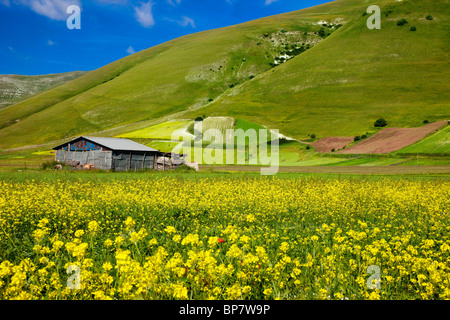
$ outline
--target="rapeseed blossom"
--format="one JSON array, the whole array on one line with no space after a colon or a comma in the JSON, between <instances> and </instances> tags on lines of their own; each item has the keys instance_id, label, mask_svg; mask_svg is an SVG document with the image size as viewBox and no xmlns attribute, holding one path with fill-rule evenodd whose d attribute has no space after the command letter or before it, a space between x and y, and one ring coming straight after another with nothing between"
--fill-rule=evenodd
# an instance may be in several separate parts
<instances>
[{"instance_id":1,"label":"rapeseed blossom","mask_svg":"<svg viewBox=\"0 0 450 320\"><path fill-rule=\"evenodd\" d=\"M446 214L450 205L450 186L445 180L364 179L272 178L177 179L168 176L161 178L95 181L84 178L70 182L59 180L40 182L29 180L13 182L0 181L0 200L0 220L0 299L318 299L450 299L449 265L450 253L450 215ZM77 266L81 279L81 289L67 288L68 266ZM380 286L372 290L367 287L369 265L380 267L380 277L371 282Z\"/></svg>"}]
</instances>

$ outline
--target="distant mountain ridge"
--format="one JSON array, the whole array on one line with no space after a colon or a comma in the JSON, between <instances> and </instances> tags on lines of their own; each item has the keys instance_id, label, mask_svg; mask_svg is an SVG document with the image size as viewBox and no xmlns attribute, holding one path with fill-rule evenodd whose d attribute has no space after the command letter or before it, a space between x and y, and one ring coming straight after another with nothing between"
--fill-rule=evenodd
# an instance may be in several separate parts
<instances>
[{"instance_id":1,"label":"distant mountain ridge","mask_svg":"<svg viewBox=\"0 0 450 320\"><path fill-rule=\"evenodd\" d=\"M15 75L11 74L5 75L0 75L0 108L13 104L20 100L60 85L72 80L73 80L87 72L82 71L75 71L66 73L42 75L31 76L25 75Z\"/></svg>"}]
</instances>

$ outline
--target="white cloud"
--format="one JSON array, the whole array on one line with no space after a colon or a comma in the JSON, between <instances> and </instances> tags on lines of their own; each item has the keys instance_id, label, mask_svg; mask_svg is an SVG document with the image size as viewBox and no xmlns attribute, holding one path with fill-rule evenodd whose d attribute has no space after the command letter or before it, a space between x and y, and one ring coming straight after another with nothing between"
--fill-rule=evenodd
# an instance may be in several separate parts
<instances>
[{"instance_id":1,"label":"white cloud","mask_svg":"<svg viewBox=\"0 0 450 320\"><path fill-rule=\"evenodd\" d=\"M155 23L152 11L152 8L154 4L151 0L150 1L146 3L142 3L138 8L134 6L135 16L136 20L144 27L152 27Z\"/></svg>"},{"instance_id":2,"label":"white cloud","mask_svg":"<svg viewBox=\"0 0 450 320\"><path fill-rule=\"evenodd\" d=\"M10 1L8 0L0 0L0 4L4 5L9 7L10 5Z\"/></svg>"},{"instance_id":3,"label":"white cloud","mask_svg":"<svg viewBox=\"0 0 450 320\"><path fill-rule=\"evenodd\" d=\"M36 13L47 17L54 20L66 20L69 16L66 11L70 5L74 5L81 6L80 1L78 0L18 0L14 2L29 8Z\"/></svg>"},{"instance_id":4,"label":"white cloud","mask_svg":"<svg viewBox=\"0 0 450 320\"><path fill-rule=\"evenodd\" d=\"M186 27L189 25L193 28L195 28L195 21L192 19L186 16L183 16L181 21L178 22L181 26Z\"/></svg>"},{"instance_id":5,"label":"white cloud","mask_svg":"<svg viewBox=\"0 0 450 320\"><path fill-rule=\"evenodd\" d=\"M133 47L131 46L129 46L126 51L129 55L130 53L130 55L135 53L135 51Z\"/></svg>"},{"instance_id":6,"label":"white cloud","mask_svg":"<svg viewBox=\"0 0 450 320\"><path fill-rule=\"evenodd\" d=\"M173 6L177 5L175 4L180 4L181 2L181 0L166 0L167 2L168 3Z\"/></svg>"},{"instance_id":7,"label":"white cloud","mask_svg":"<svg viewBox=\"0 0 450 320\"><path fill-rule=\"evenodd\" d=\"M274 2L279 1L277 0L266 0L265 3L266 6L269 5Z\"/></svg>"},{"instance_id":8,"label":"white cloud","mask_svg":"<svg viewBox=\"0 0 450 320\"><path fill-rule=\"evenodd\" d=\"M49 39L47 42L47 44L50 46L52 46L56 43L54 42L53 41Z\"/></svg>"}]
</instances>

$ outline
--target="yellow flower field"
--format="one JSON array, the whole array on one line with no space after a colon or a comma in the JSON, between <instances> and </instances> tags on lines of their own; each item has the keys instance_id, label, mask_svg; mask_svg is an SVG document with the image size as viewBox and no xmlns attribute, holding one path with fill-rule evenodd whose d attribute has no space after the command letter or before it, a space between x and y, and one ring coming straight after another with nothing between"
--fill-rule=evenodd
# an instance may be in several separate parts
<instances>
[{"instance_id":1,"label":"yellow flower field","mask_svg":"<svg viewBox=\"0 0 450 320\"><path fill-rule=\"evenodd\" d=\"M82 179L0 180L0 299L450 299L450 186L446 180L366 179L350 179L247 177L215 178L211 175L199 178L148 175L144 178ZM379 267L380 276L370 283L368 266Z\"/></svg>"}]
</instances>

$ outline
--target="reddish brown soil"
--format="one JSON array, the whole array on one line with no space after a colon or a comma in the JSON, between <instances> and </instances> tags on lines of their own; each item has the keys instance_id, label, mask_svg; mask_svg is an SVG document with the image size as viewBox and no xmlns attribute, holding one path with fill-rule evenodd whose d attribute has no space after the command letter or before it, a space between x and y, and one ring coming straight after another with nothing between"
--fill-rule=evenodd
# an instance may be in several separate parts
<instances>
[{"instance_id":1,"label":"reddish brown soil","mask_svg":"<svg viewBox=\"0 0 450 320\"><path fill-rule=\"evenodd\" d=\"M337 151L343 148L352 142L353 142L354 138L352 137L327 137L319 140L311 144L315 149L318 152L324 153L329 152L333 149Z\"/></svg>"},{"instance_id":2,"label":"reddish brown soil","mask_svg":"<svg viewBox=\"0 0 450 320\"><path fill-rule=\"evenodd\" d=\"M337 152L337 153L350 154L380 154L393 152L412 144L424 138L429 134L437 130L447 124L447 120L428 124L422 127L414 128L390 128L384 129L372 136L351 147Z\"/></svg>"}]
</instances>

